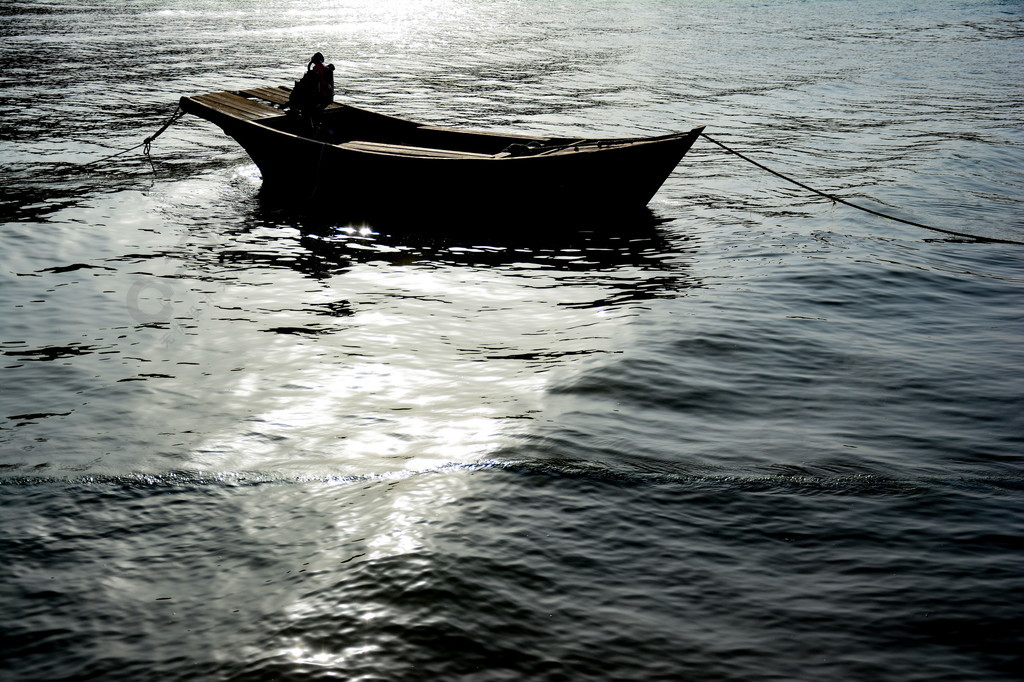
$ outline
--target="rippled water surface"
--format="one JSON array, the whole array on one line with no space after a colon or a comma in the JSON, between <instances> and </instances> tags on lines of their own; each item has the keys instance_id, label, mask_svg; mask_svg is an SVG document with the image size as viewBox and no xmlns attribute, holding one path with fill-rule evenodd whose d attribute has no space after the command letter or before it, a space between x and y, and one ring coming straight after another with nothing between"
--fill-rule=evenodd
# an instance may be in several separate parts
<instances>
[{"instance_id":1,"label":"rippled water surface","mask_svg":"<svg viewBox=\"0 0 1024 682\"><path fill-rule=\"evenodd\" d=\"M291 82L314 50L338 65L339 100L442 125L572 136L652 135L704 124L714 138L813 186L876 210L957 232L1024 242L1024 2L973 1L637 2L395 1L79 2L0 2L3 109L0 145L0 480L4 679L700 680L1019 680L1024 586L1023 245L960 239L876 217L814 197L701 139L650 204L650 215L610 223L529 221L520 229L453 229L435 217L377 226L309 216L263 198L257 168L216 126L188 115L155 140L150 158L134 147L163 124L181 95Z\"/></svg>"}]
</instances>

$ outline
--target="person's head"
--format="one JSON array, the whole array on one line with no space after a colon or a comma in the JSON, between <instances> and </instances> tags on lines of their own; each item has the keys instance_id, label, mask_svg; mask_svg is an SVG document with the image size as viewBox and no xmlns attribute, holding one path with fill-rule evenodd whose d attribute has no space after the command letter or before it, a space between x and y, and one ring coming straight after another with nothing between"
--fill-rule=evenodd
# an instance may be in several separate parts
<instances>
[{"instance_id":1,"label":"person's head","mask_svg":"<svg viewBox=\"0 0 1024 682\"><path fill-rule=\"evenodd\" d=\"M330 71L333 72L335 69L335 67L333 63L329 63L331 64L327 64L326 68Z\"/></svg>"},{"instance_id":2,"label":"person's head","mask_svg":"<svg viewBox=\"0 0 1024 682\"><path fill-rule=\"evenodd\" d=\"M326 60L321 52L317 52L311 57L310 63L317 64L321 64Z\"/></svg>"}]
</instances>

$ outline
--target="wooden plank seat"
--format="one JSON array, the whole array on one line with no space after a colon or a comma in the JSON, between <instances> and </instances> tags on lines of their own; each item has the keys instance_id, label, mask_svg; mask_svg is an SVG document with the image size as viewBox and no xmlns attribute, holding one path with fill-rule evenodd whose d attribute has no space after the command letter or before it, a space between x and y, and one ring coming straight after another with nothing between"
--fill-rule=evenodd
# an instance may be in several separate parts
<instances>
[{"instance_id":1,"label":"wooden plank seat","mask_svg":"<svg viewBox=\"0 0 1024 682\"><path fill-rule=\"evenodd\" d=\"M538 136L502 132L496 133L480 130L473 130L431 125L420 125L416 128L421 131L428 131L440 133L448 133L456 135L474 134L484 136L499 136L504 139L520 139L528 141L538 140Z\"/></svg>"},{"instance_id":2,"label":"wooden plank seat","mask_svg":"<svg viewBox=\"0 0 1024 682\"><path fill-rule=\"evenodd\" d=\"M450 158L454 159L465 158L495 158L494 155L470 152L385 143L356 140L337 144L338 147L351 150L408 156L417 156L435 158Z\"/></svg>"}]
</instances>

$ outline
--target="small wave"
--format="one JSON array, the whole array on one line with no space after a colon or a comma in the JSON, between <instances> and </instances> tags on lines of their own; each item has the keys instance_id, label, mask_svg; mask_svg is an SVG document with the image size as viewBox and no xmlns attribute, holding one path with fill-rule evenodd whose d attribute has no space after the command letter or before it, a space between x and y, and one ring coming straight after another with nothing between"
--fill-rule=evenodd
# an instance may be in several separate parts
<instances>
[{"instance_id":1,"label":"small wave","mask_svg":"<svg viewBox=\"0 0 1024 682\"><path fill-rule=\"evenodd\" d=\"M14 488L51 485L116 487L127 490L150 490L207 487L244 488L272 485L296 485L319 484L342 485L405 480L423 476L459 472L505 472L516 475L604 483L626 488L649 486L744 492L791 493L806 495L910 496L946 489L976 492L1024 492L1024 477L924 477L917 479L901 479L869 474L844 475L703 473L680 471L642 471L618 469L583 461L519 461L494 459L472 463L453 463L420 470L399 470L383 473L359 475L292 475L270 472L224 472L178 471L157 473L93 474L70 476L40 475L21 475L4 477L0 468L0 485Z\"/></svg>"}]
</instances>

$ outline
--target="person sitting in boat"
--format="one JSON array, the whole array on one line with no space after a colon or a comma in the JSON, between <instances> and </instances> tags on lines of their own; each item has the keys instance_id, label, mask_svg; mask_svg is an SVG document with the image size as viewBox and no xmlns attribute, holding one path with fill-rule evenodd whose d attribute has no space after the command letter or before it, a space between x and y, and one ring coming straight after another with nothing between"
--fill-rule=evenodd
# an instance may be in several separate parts
<instances>
[{"instance_id":1,"label":"person sitting in boat","mask_svg":"<svg viewBox=\"0 0 1024 682\"><path fill-rule=\"evenodd\" d=\"M289 107L300 114L302 118L314 132L318 129L322 112L333 101L334 89L333 75L334 69L333 64L327 65L323 64L325 60L322 53L316 52L308 63L302 79L296 83L289 101Z\"/></svg>"},{"instance_id":2,"label":"person sitting in boat","mask_svg":"<svg viewBox=\"0 0 1024 682\"><path fill-rule=\"evenodd\" d=\"M324 65L325 59L322 53L316 52L307 65L307 71L312 71L315 77L317 99L317 103L325 107L333 98L333 65Z\"/></svg>"}]
</instances>

